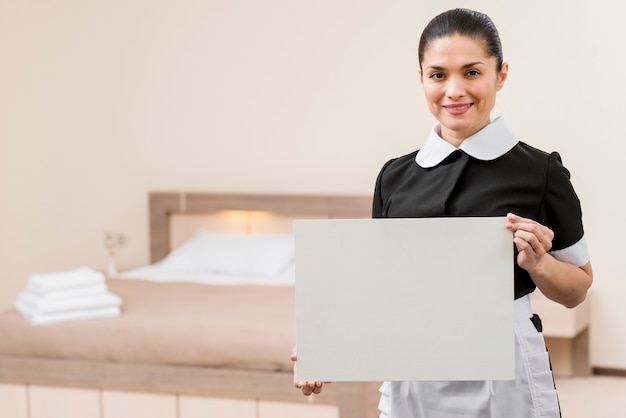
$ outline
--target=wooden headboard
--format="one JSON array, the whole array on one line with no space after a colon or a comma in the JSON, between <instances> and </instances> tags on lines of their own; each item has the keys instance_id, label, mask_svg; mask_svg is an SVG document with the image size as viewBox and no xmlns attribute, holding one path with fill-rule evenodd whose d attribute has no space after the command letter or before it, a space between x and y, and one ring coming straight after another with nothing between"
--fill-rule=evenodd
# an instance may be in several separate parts
<instances>
[{"instance_id":1,"label":"wooden headboard","mask_svg":"<svg viewBox=\"0 0 626 418\"><path fill-rule=\"evenodd\" d=\"M300 218L305 219L317 218L328 219L370 218L371 214L372 201L371 196L304 195L256 194L224 194L202 193L168 192L151 192L149 196L150 238L150 247L151 263L157 262L165 257L171 250L171 239L170 222L174 215L185 214L209 214L227 211L239 211L262 212L291 220Z\"/></svg>"}]
</instances>

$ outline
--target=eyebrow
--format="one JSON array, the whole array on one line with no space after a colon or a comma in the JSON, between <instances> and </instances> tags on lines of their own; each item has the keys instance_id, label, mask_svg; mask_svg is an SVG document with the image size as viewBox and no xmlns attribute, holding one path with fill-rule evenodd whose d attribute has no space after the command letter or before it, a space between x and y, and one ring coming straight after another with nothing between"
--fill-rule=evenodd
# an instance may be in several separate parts
<instances>
[{"instance_id":1,"label":"eyebrow","mask_svg":"<svg viewBox=\"0 0 626 418\"><path fill-rule=\"evenodd\" d=\"M475 61L477 62L472 62L464 65L460 68L463 69L467 69L473 67L477 65L487 65L481 61ZM426 69L431 69L437 71L444 71L445 69L444 67L436 66L427 66Z\"/></svg>"}]
</instances>

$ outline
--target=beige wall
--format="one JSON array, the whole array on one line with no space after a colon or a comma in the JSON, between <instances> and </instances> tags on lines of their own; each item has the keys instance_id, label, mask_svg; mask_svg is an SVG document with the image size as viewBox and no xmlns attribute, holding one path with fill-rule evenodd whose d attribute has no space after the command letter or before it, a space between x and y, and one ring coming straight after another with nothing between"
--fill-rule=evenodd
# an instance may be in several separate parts
<instances>
[{"instance_id":1,"label":"beige wall","mask_svg":"<svg viewBox=\"0 0 626 418\"><path fill-rule=\"evenodd\" d=\"M126 234L129 243L118 252L122 269L147 263L147 191L176 190L370 194L379 168L387 159L419 148L433 120L424 107L416 71L416 46L421 28L437 12L458 5L454 2L383 1L203 0L159 1L59 0L0 0L0 307L9 307L30 273L72 268L83 265L104 269L103 235L108 232ZM626 274L618 252L626 229L618 212L625 204L621 156L626 152L620 129L626 59L621 51L626 35L616 3L606 0L577 2L503 2L483 0L463 4L489 13L499 26L511 71L494 114L504 114L522 139L545 150L560 150L582 200L596 276L593 293L592 357L594 365L626 369Z\"/></svg>"}]
</instances>

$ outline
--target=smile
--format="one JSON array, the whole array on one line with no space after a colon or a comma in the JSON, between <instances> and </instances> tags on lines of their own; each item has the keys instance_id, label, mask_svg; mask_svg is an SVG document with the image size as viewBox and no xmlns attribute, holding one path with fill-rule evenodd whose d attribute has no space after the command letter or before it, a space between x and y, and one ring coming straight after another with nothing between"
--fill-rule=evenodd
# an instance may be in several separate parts
<instances>
[{"instance_id":1,"label":"smile","mask_svg":"<svg viewBox=\"0 0 626 418\"><path fill-rule=\"evenodd\" d=\"M459 115L463 114L469 110L473 105L473 103L465 103L461 104L455 104L447 105L443 106L446 110L449 113L453 115Z\"/></svg>"}]
</instances>

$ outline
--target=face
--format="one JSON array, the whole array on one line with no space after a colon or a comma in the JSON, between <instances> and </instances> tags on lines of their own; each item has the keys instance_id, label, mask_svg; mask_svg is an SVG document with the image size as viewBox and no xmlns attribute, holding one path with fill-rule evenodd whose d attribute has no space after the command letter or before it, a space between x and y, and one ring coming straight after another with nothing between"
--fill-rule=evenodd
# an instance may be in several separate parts
<instances>
[{"instance_id":1,"label":"face","mask_svg":"<svg viewBox=\"0 0 626 418\"><path fill-rule=\"evenodd\" d=\"M441 134L443 139L458 147L464 139L476 133L490 122L490 114L495 104L496 92L502 88L508 72L508 65L504 62L501 71L497 71L497 59L487 55L484 44L466 36L454 35L436 39L424 52L420 76L429 109L441 125Z\"/></svg>"}]
</instances>

